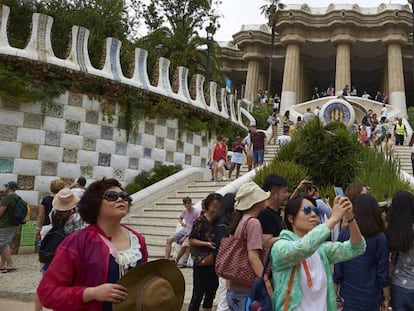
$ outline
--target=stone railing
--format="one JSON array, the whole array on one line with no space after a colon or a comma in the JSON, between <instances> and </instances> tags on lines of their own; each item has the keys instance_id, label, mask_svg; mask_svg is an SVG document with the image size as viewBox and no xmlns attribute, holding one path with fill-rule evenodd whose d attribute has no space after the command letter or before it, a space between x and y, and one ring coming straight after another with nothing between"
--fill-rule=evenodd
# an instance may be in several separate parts
<instances>
[{"instance_id":1,"label":"stone railing","mask_svg":"<svg viewBox=\"0 0 414 311\"><path fill-rule=\"evenodd\" d=\"M114 38L106 38L105 59L103 69L97 69L92 66L89 55L88 44L89 30L83 27L77 26L72 27L69 55L66 59L57 58L52 48L51 37L53 18L46 15L37 13L33 14L30 40L26 47L21 49L10 46L7 33L7 26L10 12L10 8L4 5L0 5L0 56L14 58L18 61L25 60L53 65L69 71L91 75L141 89L177 100L183 104L208 111L212 116L223 118L232 122L243 128L242 115L249 121L253 119L248 111L240 108L240 103L236 103L234 95L227 96L226 90L222 88L217 97L217 83L213 81L209 82L208 97L204 92L204 76L197 74L194 79L194 85L188 85L188 69L184 67L178 67L176 74L178 81L178 90L176 94L172 89L169 75L170 63L168 59L161 57L158 62L158 80L157 85L151 85L147 69L148 51L136 47L132 78L125 77L122 70L120 59L121 42ZM190 90L195 90L195 100L191 97Z\"/></svg>"}]
</instances>

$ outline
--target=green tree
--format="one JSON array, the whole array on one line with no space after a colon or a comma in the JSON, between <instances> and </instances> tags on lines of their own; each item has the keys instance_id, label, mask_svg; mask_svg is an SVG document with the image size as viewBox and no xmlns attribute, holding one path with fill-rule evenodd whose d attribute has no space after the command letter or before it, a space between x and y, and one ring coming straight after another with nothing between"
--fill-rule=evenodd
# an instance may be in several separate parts
<instances>
[{"instance_id":1,"label":"green tree","mask_svg":"<svg viewBox=\"0 0 414 311\"><path fill-rule=\"evenodd\" d=\"M210 43L210 75L213 79L222 83L223 79L221 75L220 66L216 56L219 51L219 47L215 41L209 42L207 38L200 32L205 32L206 25L212 25L214 30L220 27L218 20L219 16L216 11L216 7L221 2L218 0L213 1L205 0L151 0L149 4L144 6L144 22L147 27L149 34L138 41L138 45L149 51L149 66L150 68L155 64L157 57L162 56L167 58L171 61L172 73L177 66L184 66L188 68L190 72L190 76L196 73L205 73L207 61L208 53L206 49L202 50L201 47Z\"/></svg>"}]
</instances>

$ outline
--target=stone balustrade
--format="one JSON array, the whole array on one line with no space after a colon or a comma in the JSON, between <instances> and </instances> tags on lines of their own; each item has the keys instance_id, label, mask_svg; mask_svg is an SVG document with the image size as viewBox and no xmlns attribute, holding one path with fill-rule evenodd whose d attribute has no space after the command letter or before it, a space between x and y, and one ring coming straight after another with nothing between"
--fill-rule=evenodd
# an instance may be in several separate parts
<instances>
[{"instance_id":1,"label":"stone balustrade","mask_svg":"<svg viewBox=\"0 0 414 311\"><path fill-rule=\"evenodd\" d=\"M241 127L246 128L242 121L242 116L249 121L253 118L246 109L240 109L233 95L228 96L224 88L220 89L219 102L217 98L217 83L213 81L209 82L208 103L204 94L204 76L197 74L195 78L195 99L191 98L188 82L188 69L184 67L178 67L178 92L173 92L169 76L170 62L167 58L160 57L158 63L158 78L157 85L151 85L147 69L147 63L148 51L139 48L135 49L133 73L131 78L125 77L121 68L120 53L122 42L114 38L106 38L104 67L100 70L92 66L89 55L88 46L89 29L78 26L72 26L70 51L67 59L61 59L56 57L52 48L51 37L53 18L46 15L37 13L33 14L31 36L26 47L21 49L10 46L7 33L7 28L10 12L10 8L4 5L0 5L0 55L50 64L67 70L76 71L141 89L167 97L180 102L184 105L188 105L208 111L212 116L226 119Z\"/></svg>"}]
</instances>

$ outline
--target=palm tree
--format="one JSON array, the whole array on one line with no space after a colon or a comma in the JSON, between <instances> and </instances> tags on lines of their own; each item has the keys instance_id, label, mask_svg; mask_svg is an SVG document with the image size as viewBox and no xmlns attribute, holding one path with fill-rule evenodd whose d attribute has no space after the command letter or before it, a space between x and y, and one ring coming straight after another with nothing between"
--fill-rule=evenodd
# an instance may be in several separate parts
<instances>
[{"instance_id":1,"label":"palm tree","mask_svg":"<svg viewBox=\"0 0 414 311\"><path fill-rule=\"evenodd\" d=\"M271 29L271 43L270 56L269 63L268 84L268 93L270 94L271 83L272 73L272 65L274 46L276 30L277 14L278 4L280 0L268 0L266 1L271 3L267 4L266 4L260 7L261 11L261 14L266 16L268 19L268 25Z\"/></svg>"}]
</instances>

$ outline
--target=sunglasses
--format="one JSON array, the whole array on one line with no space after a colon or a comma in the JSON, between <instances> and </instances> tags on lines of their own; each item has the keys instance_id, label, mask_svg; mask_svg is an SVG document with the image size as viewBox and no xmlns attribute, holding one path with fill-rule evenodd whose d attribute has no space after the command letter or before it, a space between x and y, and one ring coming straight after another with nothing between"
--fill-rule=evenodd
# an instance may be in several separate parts
<instances>
[{"instance_id":1,"label":"sunglasses","mask_svg":"<svg viewBox=\"0 0 414 311\"><path fill-rule=\"evenodd\" d=\"M125 201L131 201L131 199L128 193L126 192L122 192L108 191L103 194L103 199L107 200L108 201L113 202L118 200L118 198L120 198Z\"/></svg>"},{"instance_id":2,"label":"sunglasses","mask_svg":"<svg viewBox=\"0 0 414 311\"><path fill-rule=\"evenodd\" d=\"M309 215L312 211L317 215L321 214L320 213L320 209L318 207L308 206L310 205L305 205L303 209L303 211L305 215Z\"/></svg>"}]
</instances>

